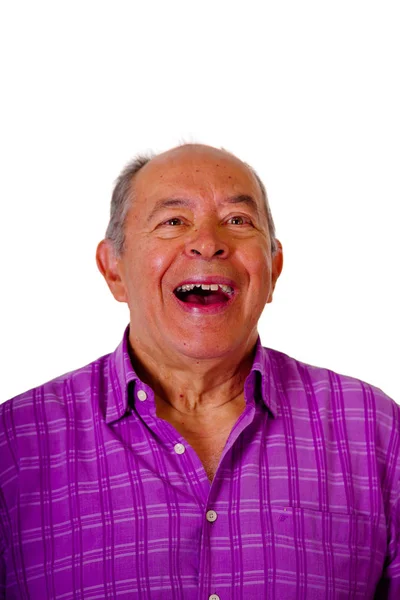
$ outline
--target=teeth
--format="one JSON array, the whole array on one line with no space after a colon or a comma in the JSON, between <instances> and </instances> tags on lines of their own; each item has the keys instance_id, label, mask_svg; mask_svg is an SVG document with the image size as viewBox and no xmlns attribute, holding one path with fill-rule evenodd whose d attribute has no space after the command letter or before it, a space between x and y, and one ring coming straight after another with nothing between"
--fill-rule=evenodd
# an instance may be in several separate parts
<instances>
[{"instance_id":1,"label":"teeth","mask_svg":"<svg viewBox=\"0 0 400 600\"><path fill-rule=\"evenodd\" d=\"M233 289L230 286L226 285L220 285L220 286L222 290L223 291L228 294L232 294L233 293Z\"/></svg>"},{"instance_id":2,"label":"teeth","mask_svg":"<svg viewBox=\"0 0 400 600\"><path fill-rule=\"evenodd\" d=\"M200 288L206 291L218 291L218 287L225 293L229 295L233 293L233 289L229 286L224 284L184 284L186 285L179 286L176 291L179 292L187 292L192 290L195 288Z\"/></svg>"},{"instance_id":3,"label":"teeth","mask_svg":"<svg viewBox=\"0 0 400 600\"><path fill-rule=\"evenodd\" d=\"M188 284L184 285L179 288L178 287L178 291L191 291L196 286L193 284Z\"/></svg>"}]
</instances>

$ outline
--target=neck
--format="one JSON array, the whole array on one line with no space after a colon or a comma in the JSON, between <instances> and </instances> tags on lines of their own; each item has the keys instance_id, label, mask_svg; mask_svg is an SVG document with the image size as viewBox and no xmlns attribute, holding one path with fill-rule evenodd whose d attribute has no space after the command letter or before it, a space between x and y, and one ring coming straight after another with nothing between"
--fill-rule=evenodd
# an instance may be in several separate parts
<instances>
[{"instance_id":1,"label":"neck","mask_svg":"<svg viewBox=\"0 0 400 600\"><path fill-rule=\"evenodd\" d=\"M200 413L224 406L230 402L235 403L242 397L245 380L250 371L253 362L255 346L255 341L247 348L234 351L227 356L210 359L200 359L184 356L175 357L169 352L162 352L158 357L154 352L154 348L149 352L136 338L133 342L130 337L130 352L133 365L140 378L154 390L158 407L171 408L183 414Z\"/></svg>"}]
</instances>

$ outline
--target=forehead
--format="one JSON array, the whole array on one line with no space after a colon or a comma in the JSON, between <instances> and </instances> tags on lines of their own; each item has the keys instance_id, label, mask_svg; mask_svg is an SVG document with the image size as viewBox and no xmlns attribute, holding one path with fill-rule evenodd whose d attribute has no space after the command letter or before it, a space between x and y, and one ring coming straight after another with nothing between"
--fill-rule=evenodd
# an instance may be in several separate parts
<instances>
[{"instance_id":1,"label":"forehead","mask_svg":"<svg viewBox=\"0 0 400 600\"><path fill-rule=\"evenodd\" d=\"M134 183L135 202L145 201L146 207L151 208L152 203L163 197L182 195L198 198L209 196L217 200L234 195L243 194L251 195L257 203L261 203L261 190L253 174L247 166L237 158L217 149L201 146L188 149L183 147L162 154L153 159L141 169L135 178Z\"/></svg>"}]
</instances>

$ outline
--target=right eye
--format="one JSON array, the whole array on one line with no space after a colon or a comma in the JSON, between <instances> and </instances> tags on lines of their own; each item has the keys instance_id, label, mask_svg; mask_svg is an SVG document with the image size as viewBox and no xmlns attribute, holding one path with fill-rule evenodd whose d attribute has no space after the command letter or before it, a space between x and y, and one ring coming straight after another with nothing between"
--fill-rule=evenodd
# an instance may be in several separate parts
<instances>
[{"instance_id":1,"label":"right eye","mask_svg":"<svg viewBox=\"0 0 400 600\"><path fill-rule=\"evenodd\" d=\"M163 222L161 225L173 226L174 227L178 226L183 224L183 223L182 219L181 219L174 217Z\"/></svg>"}]
</instances>

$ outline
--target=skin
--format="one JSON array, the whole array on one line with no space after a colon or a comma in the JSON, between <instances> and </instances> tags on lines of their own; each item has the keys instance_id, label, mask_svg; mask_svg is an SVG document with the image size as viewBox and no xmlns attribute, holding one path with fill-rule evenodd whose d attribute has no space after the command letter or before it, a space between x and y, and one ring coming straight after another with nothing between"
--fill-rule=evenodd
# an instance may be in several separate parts
<instances>
[{"instance_id":1,"label":"skin","mask_svg":"<svg viewBox=\"0 0 400 600\"><path fill-rule=\"evenodd\" d=\"M127 216L125 229L126 243L122 256L116 256L112 244L104 239L98 246L96 256L98 266L116 300L127 303L130 311L130 343L134 365L140 377L154 388L158 416L170 422L197 452L211 480L229 433L244 408L243 385L251 367L257 335L257 323L266 303L271 302L274 288L282 269L282 249L280 241L276 252L272 255L266 214L258 184L250 170L238 159L223 151L203 145L189 145L175 148L152 159L136 176L133 183L134 199ZM217 276L233 282L235 292L232 300L219 311L184 310L172 292L182 282ZM251 196L255 205L242 202L231 204L228 199L240 195ZM166 206L160 203L167 199L184 199L184 204Z\"/></svg>"}]
</instances>

